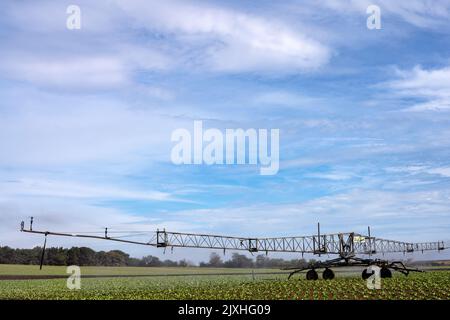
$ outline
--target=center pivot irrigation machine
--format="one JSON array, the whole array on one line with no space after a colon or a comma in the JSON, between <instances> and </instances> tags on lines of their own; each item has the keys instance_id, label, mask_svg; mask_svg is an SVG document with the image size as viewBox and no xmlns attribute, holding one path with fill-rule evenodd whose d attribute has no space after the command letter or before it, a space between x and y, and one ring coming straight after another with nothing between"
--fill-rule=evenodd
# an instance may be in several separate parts
<instances>
[{"instance_id":1,"label":"center pivot irrigation machine","mask_svg":"<svg viewBox=\"0 0 450 320\"><path fill-rule=\"evenodd\" d=\"M311 280L318 280L317 269L323 269L322 279L333 279L335 275L331 268L354 266L368 267L375 266L380 268L380 275L383 279L392 277L391 270L395 270L407 275L412 271L421 272L421 270L409 268L400 261L391 261L370 258L373 254L398 253L411 253L416 251L420 252L434 250L440 251L446 249L443 241L437 242L413 243L377 238L370 235L370 226L367 236L352 232L347 233L325 234L320 234L320 224L318 224L317 235L292 237L264 238L250 238L202 234L172 232L161 230L150 232L150 241L144 242L126 240L121 236L111 237L108 233L108 228L101 232L102 235L76 234L60 232L42 231L33 230L33 217L31 217L29 229L25 229L25 223L21 222L21 231L26 233L43 234L45 238L41 258L40 268L42 269L47 238L48 235L97 239L164 248L172 248L176 247L195 248L230 250L239 250L248 251L252 254L256 252L286 252L295 253L321 255L339 255L334 259L311 263L306 267L300 268L296 267L284 269L290 271L289 278L296 273L307 270L306 279ZM362 273L362 278L367 279L374 273L365 268ZM367 259L360 258L355 255L370 255ZM114 233L124 233L122 230Z\"/></svg>"}]
</instances>

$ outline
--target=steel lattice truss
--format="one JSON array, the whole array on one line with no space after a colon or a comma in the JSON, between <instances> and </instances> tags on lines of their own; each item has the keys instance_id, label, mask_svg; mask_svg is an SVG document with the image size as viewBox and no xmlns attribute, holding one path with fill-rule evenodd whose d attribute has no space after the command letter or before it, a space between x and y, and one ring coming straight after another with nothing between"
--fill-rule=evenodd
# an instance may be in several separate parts
<instances>
[{"instance_id":1,"label":"steel lattice truss","mask_svg":"<svg viewBox=\"0 0 450 320\"><path fill-rule=\"evenodd\" d=\"M200 248L242 250L253 252L284 252L301 253L324 254L338 254L342 256L357 254L366 254L385 253L408 252L434 250L441 250L445 249L444 242L413 243L390 240L367 236L355 233L346 233L293 237L265 238L247 238L223 236L203 234L196 234L161 231L157 231L148 244L160 247L179 247Z\"/></svg>"},{"instance_id":2,"label":"steel lattice truss","mask_svg":"<svg viewBox=\"0 0 450 320\"><path fill-rule=\"evenodd\" d=\"M106 228L104 236L43 231L33 231L31 221L29 230L25 229L22 221L21 231L31 233L48 235L99 239L166 248L180 247L231 250L240 250L252 252L286 252L308 254L336 254L344 258L360 254L392 253L437 250L446 249L443 241L437 242L413 243L370 237L370 228L368 236L352 232L348 233L320 234L320 227L317 235L293 237L263 238L250 238L203 234L172 232L164 230L159 230L150 233L150 240L147 242L133 241L109 237Z\"/></svg>"}]
</instances>

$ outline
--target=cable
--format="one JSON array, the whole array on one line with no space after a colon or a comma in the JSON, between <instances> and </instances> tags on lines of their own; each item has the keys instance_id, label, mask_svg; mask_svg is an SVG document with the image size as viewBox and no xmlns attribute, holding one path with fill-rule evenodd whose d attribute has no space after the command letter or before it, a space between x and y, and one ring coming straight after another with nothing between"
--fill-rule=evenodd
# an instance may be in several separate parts
<instances>
[{"instance_id":1,"label":"cable","mask_svg":"<svg viewBox=\"0 0 450 320\"><path fill-rule=\"evenodd\" d=\"M122 238L132 237L141 236L148 236L148 233L142 233L138 234L136 234L126 235L113 237L117 239Z\"/></svg>"}]
</instances>

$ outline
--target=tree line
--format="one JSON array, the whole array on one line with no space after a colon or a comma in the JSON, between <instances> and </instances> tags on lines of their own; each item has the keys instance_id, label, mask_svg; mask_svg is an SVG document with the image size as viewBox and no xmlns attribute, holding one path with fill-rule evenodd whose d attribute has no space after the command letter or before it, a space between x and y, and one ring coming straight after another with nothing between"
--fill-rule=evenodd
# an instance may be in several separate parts
<instances>
[{"instance_id":1,"label":"tree line","mask_svg":"<svg viewBox=\"0 0 450 320\"><path fill-rule=\"evenodd\" d=\"M69 249L58 247L46 248L44 259L46 265L66 266L70 265L87 266L188 266L188 261L178 261L167 260L161 261L158 257L150 256L146 256L141 259L130 257L130 255L120 250L104 251L96 251L87 247L73 247ZM7 247L0 247L0 264L27 264L34 265L40 263L42 251L42 247L36 247L32 249L15 249Z\"/></svg>"},{"instance_id":2,"label":"tree line","mask_svg":"<svg viewBox=\"0 0 450 320\"><path fill-rule=\"evenodd\" d=\"M199 266L202 267L234 268L282 268L295 266L304 267L311 263L316 262L312 258L309 262L304 259L297 259L287 260L280 258L271 258L267 256L262 254L255 257L255 259L250 258L243 254L233 253L231 259L223 261L220 255L213 252L210 256L209 262L200 262Z\"/></svg>"},{"instance_id":3,"label":"tree line","mask_svg":"<svg viewBox=\"0 0 450 320\"><path fill-rule=\"evenodd\" d=\"M128 266L151 267L180 267L195 266L195 264L186 260L174 261L169 259L162 260L155 256L150 255L139 258L130 257L130 255L120 250L104 251L96 251L87 247L73 247L68 249L60 247L52 247L45 250L45 265L66 266L70 265L87 266ZM305 266L309 263L314 262L314 259L308 262L304 259L300 259L286 260L278 258L270 258L264 255L259 255L252 259L243 254L233 253L231 259L224 261L219 254L212 252L208 262L200 262L197 266L202 267L231 268L280 268L292 266ZM0 248L0 264L21 264L36 265L40 263L42 251L42 247L37 247L30 249L16 249L5 246Z\"/></svg>"}]
</instances>

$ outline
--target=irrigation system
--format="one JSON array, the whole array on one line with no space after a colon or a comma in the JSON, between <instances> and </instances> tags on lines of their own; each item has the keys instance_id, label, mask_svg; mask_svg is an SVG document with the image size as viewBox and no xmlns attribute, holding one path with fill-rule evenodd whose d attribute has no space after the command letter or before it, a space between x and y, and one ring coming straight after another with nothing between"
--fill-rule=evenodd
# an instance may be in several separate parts
<instances>
[{"instance_id":1,"label":"irrigation system","mask_svg":"<svg viewBox=\"0 0 450 320\"><path fill-rule=\"evenodd\" d=\"M45 236L40 265L41 270L44 260L47 236L58 236L95 239L150 246L158 248L195 248L229 250L236 250L247 251L251 253L262 252L266 253L273 252L295 253L320 255L337 255L337 258L325 261L318 261L301 268L295 267L285 269L290 271L289 278L296 273L307 270L305 279L312 280L318 279L318 269L323 269L322 278L332 280L335 276L331 268L355 266L366 267L362 273L362 278L367 280L373 273L372 266L380 267L381 278L388 278L392 276L391 270L398 271L406 275L413 271L422 272L421 270L405 266L402 261L390 261L371 257L372 255L390 253L406 253L432 251L439 251L449 248L444 246L444 241L415 243L384 239L371 236L370 226L366 235L353 232L328 234L320 234L320 224L317 225L317 234L309 236L262 238L253 238L191 233L173 232L162 230L158 230L144 233L149 236L149 241L145 242L128 240L118 236L114 237L107 227L99 234L70 233L47 231L33 230L33 217L31 217L29 227L25 229L25 222L21 221L21 231L26 233L41 234ZM368 255L370 258L361 258L356 255Z\"/></svg>"}]
</instances>

